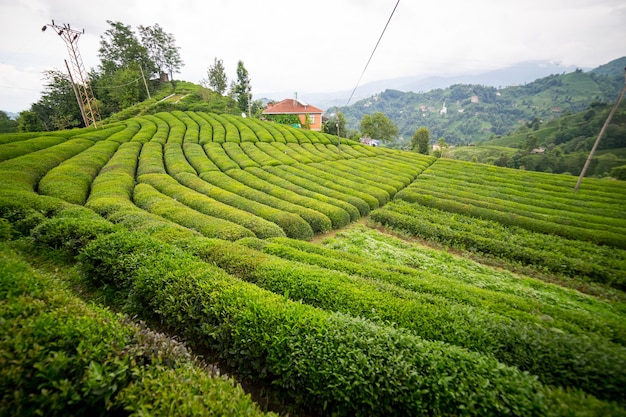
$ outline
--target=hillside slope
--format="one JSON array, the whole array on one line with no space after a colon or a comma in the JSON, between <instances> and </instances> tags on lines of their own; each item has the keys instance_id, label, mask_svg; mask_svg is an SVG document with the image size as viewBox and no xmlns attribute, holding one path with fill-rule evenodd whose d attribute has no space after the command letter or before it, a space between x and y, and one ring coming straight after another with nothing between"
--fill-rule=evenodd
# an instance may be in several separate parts
<instances>
[{"instance_id":1,"label":"hillside slope","mask_svg":"<svg viewBox=\"0 0 626 417\"><path fill-rule=\"evenodd\" d=\"M0 136L0 234L12 252L34 266L43 253L57 272L78 271L82 278L66 277L85 294L176 335L204 354L209 355L273 405L299 415L570 415L574 413L624 416L626 375L625 281L626 261L626 183L586 178L578 194L573 192L572 177L524 172L447 160L394 150L368 147L328 135L230 115L175 110L127 119L99 129L83 129L49 134ZM93 373L107 363L82 358L92 347L81 344L80 335L62 327L63 346L39 332L38 345L48 347L38 363L0 369L0 381L14 381L15 372L34 372L45 364L63 360L63 369L84 369L74 374L51 373L45 394L36 387L7 384L0 400L1 413L13 409L42 411L122 407L127 387ZM344 228L366 216L407 238L420 239L498 265L498 270L438 251L392 239L365 228L341 233L323 245L309 243L313 236ZM153 383L181 403L179 414L194 415L193 395L177 388L177 378L154 374L149 381L129 361L122 380L144 394ZM63 387L74 386L86 393L97 379L101 397L64 396ZM2 291L3 306L21 302L12 289ZM112 346L112 357L128 358L124 346ZM3 289L16 287L9 274L1 274ZM9 308L3 310L3 326L15 324ZM218 384L206 394L219 397ZM518 276L506 268L538 277ZM47 403L47 394L59 400Z\"/></svg>"}]
</instances>

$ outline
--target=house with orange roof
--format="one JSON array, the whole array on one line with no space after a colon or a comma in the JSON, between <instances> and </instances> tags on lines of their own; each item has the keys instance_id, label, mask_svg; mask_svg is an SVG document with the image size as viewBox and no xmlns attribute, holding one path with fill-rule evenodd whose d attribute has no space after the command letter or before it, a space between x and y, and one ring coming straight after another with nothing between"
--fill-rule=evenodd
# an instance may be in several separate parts
<instances>
[{"instance_id":1,"label":"house with orange roof","mask_svg":"<svg viewBox=\"0 0 626 417\"><path fill-rule=\"evenodd\" d=\"M297 115L301 125L303 126L307 124L307 116L310 126L310 130L316 131L320 131L322 126L322 118L323 110L315 106L304 103L296 98L291 99L285 99L277 103L269 103L262 113L264 115Z\"/></svg>"}]
</instances>

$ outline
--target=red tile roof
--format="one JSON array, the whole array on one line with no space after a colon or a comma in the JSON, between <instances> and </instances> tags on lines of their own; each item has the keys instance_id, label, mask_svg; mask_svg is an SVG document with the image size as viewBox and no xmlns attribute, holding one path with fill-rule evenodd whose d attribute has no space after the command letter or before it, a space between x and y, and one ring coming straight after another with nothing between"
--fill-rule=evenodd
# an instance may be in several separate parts
<instances>
[{"instance_id":1,"label":"red tile roof","mask_svg":"<svg viewBox=\"0 0 626 417\"><path fill-rule=\"evenodd\" d=\"M272 105L268 104L262 114L301 114L305 113L312 114L322 114L324 111L318 107L307 104L300 101L296 99L286 99Z\"/></svg>"}]
</instances>

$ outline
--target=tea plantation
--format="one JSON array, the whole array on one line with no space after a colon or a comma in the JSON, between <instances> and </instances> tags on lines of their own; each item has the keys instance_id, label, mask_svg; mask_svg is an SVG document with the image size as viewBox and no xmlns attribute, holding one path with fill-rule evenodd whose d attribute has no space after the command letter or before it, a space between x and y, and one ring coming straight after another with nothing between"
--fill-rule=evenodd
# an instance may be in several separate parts
<instances>
[{"instance_id":1,"label":"tea plantation","mask_svg":"<svg viewBox=\"0 0 626 417\"><path fill-rule=\"evenodd\" d=\"M0 415L151 415L442 416L626 416L626 182L587 178L574 193L575 177L511 170L368 146L324 134L230 115L175 111L142 116L102 127L56 132L0 135Z\"/></svg>"}]
</instances>

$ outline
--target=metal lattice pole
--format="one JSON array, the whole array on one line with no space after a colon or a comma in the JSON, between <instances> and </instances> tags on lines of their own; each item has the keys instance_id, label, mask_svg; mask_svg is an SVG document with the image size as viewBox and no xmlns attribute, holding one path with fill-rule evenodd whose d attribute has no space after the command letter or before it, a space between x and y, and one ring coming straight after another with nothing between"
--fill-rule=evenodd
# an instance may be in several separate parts
<instances>
[{"instance_id":1,"label":"metal lattice pole","mask_svg":"<svg viewBox=\"0 0 626 417\"><path fill-rule=\"evenodd\" d=\"M84 34L84 29L80 31L72 29L69 24L57 25L52 19L52 23L43 26L41 31L45 31L49 27L53 28L56 32L65 42L70 58L71 65L67 66L70 78L76 93L79 106L86 126L92 126L97 127L100 121L100 117L95 98L77 45L80 35Z\"/></svg>"}]
</instances>

